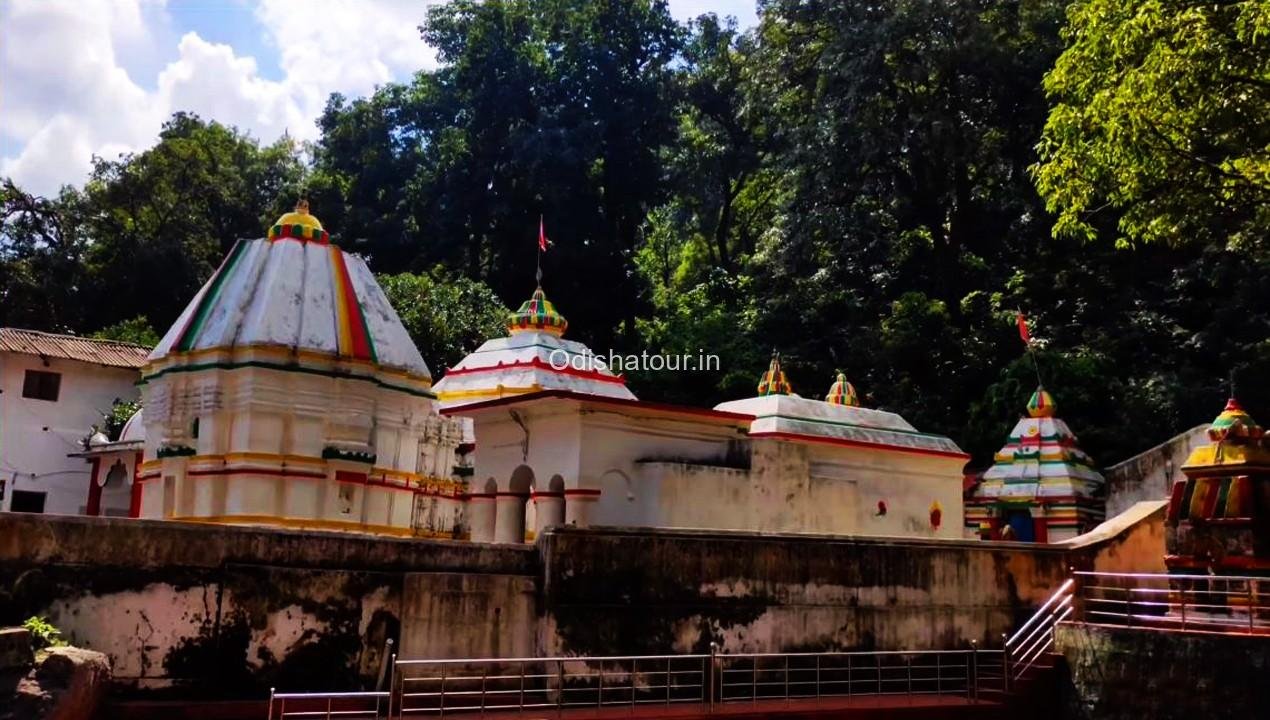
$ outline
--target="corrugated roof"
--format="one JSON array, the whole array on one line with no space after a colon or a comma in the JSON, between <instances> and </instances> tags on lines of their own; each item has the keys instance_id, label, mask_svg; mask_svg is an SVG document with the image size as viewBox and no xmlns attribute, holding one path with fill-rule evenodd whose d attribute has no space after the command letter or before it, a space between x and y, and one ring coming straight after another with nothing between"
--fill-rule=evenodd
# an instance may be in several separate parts
<instances>
[{"instance_id":1,"label":"corrugated roof","mask_svg":"<svg viewBox=\"0 0 1270 720\"><path fill-rule=\"evenodd\" d=\"M130 343L107 340L90 339L77 336L57 334L14 328L0 328L0 352L11 352L78 361L106 366L138 369L144 365L151 349Z\"/></svg>"}]
</instances>

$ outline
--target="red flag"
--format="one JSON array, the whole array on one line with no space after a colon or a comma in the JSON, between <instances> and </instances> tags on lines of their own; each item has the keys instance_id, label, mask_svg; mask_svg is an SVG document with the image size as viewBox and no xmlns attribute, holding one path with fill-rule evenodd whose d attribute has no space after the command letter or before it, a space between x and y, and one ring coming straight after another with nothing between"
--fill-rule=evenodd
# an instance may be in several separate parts
<instances>
[{"instance_id":1,"label":"red flag","mask_svg":"<svg viewBox=\"0 0 1270 720\"><path fill-rule=\"evenodd\" d=\"M1020 310L1017 314L1016 321L1020 338L1026 344L1030 344L1030 335L1026 319L1023 313Z\"/></svg>"},{"instance_id":2,"label":"red flag","mask_svg":"<svg viewBox=\"0 0 1270 720\"><path fill-rule=\"evenodd\" d=\"M539 252L546 252L551 242L545 234L545 227L542 216L540 214L540 229L538 241Z\"/></svg>"}]
</instances>

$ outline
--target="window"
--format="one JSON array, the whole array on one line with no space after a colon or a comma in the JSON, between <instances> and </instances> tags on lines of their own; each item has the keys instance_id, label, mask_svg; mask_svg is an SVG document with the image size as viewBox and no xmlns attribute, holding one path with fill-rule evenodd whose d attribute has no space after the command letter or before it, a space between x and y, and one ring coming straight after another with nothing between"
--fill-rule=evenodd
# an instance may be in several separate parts
<instances>
[{"instance_id":1,"label":"window","mask_svg":"<svg viewBox=\"0 0 1270 720\"><path fill-rule=\"evenodd\" d=\"M53 372L27 370L24 377L23 394L24 398L43 400L57 402L59 395L61 374Z\"/></svg>"},{"instance_id":2,"label":"window","mask_svg":"<svg viewBox=\"0 0 1270 720\"><path fill-rule=\"evenodd\" d=\"M39 492L15 490L12 496L12 503L9 510L13 512L38 513L43 513L45 505L46 496L46 492Z\"/></svg>"}]
</instances>

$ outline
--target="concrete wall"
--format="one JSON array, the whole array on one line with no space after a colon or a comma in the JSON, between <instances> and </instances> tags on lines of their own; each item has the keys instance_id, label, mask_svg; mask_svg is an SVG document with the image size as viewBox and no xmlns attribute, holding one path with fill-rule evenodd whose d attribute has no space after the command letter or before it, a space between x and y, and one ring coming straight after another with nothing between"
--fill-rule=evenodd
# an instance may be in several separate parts
<instances>
[{"instance_id":1,"label":"concrete wall","mask_svg":"<svg viewBox=\"0 0 1270 720\"><path fill-rule=\"evenodd\" d=\"M1107 492L1106 515L1109 519L1128 509L1137 502L1167 499L1173 482L1183 477L1180 469L1193 449L1209 442L1206 435L1208 425L1200 425L1176 436L1168 441L1104 470Z\"/></svg>"},{"instance_id":2,"label":"concrete wall","mask_svg":"<svg viewBox=\"0 0 1270 720\"><path fill-rule=\"evenodd\" d=\"M544 618L540 647L543 653L588 654L705 651L713 640L732 652L848 649L955 648L977 638L984 646L1000 645L1000 634L1030 614L1066 576L1070 559L1062 548L1015 543L803 536L763 536L725 533L563 529L546 534L539 542L544 564Z\"/></svg>"},{"instance_id":3,"label":"concrete wall","mask_svg":"<svg viewBox=\"0 0 1270 720\"><path fill-rule=\"evenodd\" d=\"M15 623L32 615L46 615L73 644L109 654L118 680L157 689L178 680L212 696L257 696L268 687L351 689L376 677L386 638L392 637L405 654L455 653L485 655L525 649L533 636L532 599L536 559L532 548L388 539L348 534L270 530L140 520L0 514L0 625ZM430 639L443 634L450 646L438 646ZM401 634L404 619L413 630Z\"/></svg>"},{"instance_id":4,"label":"concrete wall","mask_svg":"<svg viewBox=\"0 0 1270 720\"><path fill-rule=\"evenodd\" d=\"M1167 501L1158 500L1140 502L1104 522L1090 532L1060 544L1078 552L1083 560L1079 569L1101 572L1126 573L1163 573L1167 571L1164 561L1166 536L1164 523L1167 509Z\"/></svg>"},{"instance_id":5,"label":"concrete wall","mask_svg":"<svg viewBox=\"0 0 1270 720\"><path fill-rule=\"evenodd\" d=\"M1106 720L1138 720L1245 719L1270 717L1270 638L1175 632L1062 623L1056 630L1056 649L1066 657L1075 702L1067 717Z\"/></svg>"},{"instance_id":6,"label":"concrete wall","mask_svg":"<svg viewBox=\"0 0 1270 720\"><path fill-rule=\"evenodd\" d=\"M1151 518L1071 546L969 541L559 527L543 533L535 546L396 539L352 534L192 524L179 522L0 513L0 626L44 614L76 644L110 655L119 679L142 688L160 688L174 683L215 697L258 697L269 686L287 689L354 689L374 681L388 637L406 658L654 653L700 650L717 640L726 651L870 648L956 648L973 638L990 648L1026 618L1065 578L1069 566L1106 568L1153 552Z\"/></svg>"},{"instance_id":7,"label":"concrete wall","mask_svg":"<svg viewBox=\"0 0 1270 720\"><path fill-rule=\"evenodd\" d=\"M103 413L108 412L114 400L136 400L139 394L135 384L139 377L136 370L100 366L69 360L50 358L46 364L39 356L0 352L0 477L6 481L4 496L0 503L0 510L9 510L14 489L46 493L45 513L76 514L84 512L88 496L90 465L85 459L67 457L68 453L83 451L81 440L89 435L93 424L101 424ZM22 397L25 373L27 369L61 373L60 394L56 402Z\"/></svg>"}]
</instances>

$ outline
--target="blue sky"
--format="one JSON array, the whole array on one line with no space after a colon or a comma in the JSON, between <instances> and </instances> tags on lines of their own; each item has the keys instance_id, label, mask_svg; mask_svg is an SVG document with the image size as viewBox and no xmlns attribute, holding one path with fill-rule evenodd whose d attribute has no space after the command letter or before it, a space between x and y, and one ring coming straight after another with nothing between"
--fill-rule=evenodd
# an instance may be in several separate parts
<instances>
[{"instance_id":1,"label":"blue sky","mask_svg":"<svg viewBox=\"0 0 1270 720\"><path fill-rule=\"evenodd\" d=\"M53 193L63 184L82 184L94 155L110 157L151 146L164 119L182 109L245 129L266 142L285 132L304 140L315 136L314 121L331 91L351 96L365 95L383 83L408 79L415 70L435 65L434 53L419 39L416 29L430 0L0 0L0 174L37 193ZM742 28L755 24L755 0L668 0L672 13L682 21L706 12L735 16Z\"/></svg>"}]
</instances>

